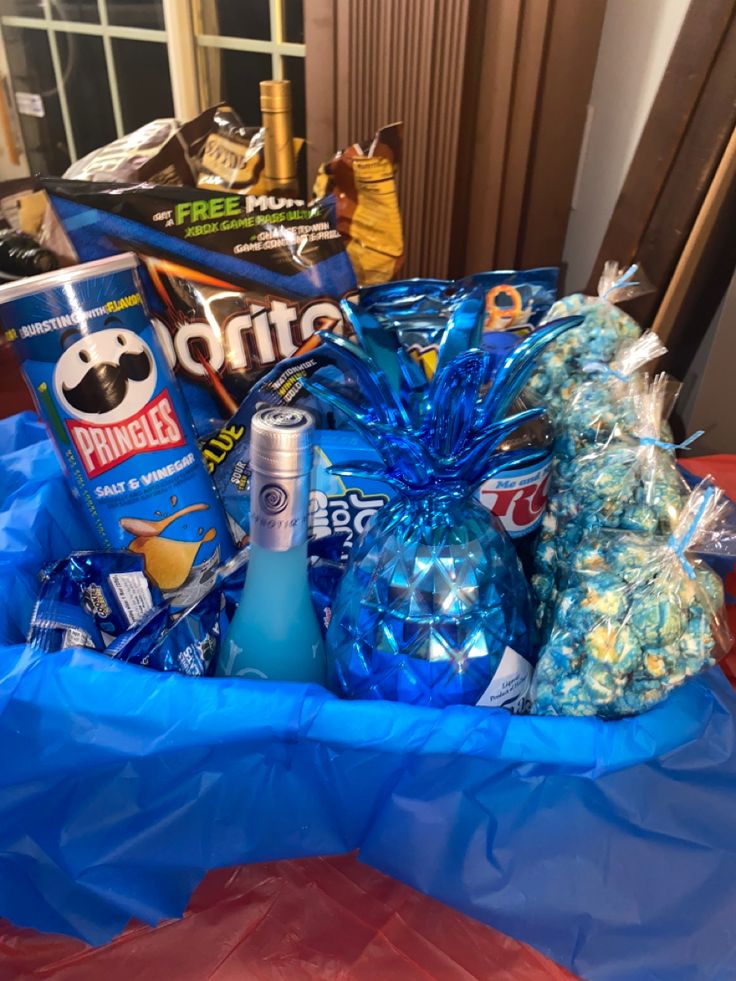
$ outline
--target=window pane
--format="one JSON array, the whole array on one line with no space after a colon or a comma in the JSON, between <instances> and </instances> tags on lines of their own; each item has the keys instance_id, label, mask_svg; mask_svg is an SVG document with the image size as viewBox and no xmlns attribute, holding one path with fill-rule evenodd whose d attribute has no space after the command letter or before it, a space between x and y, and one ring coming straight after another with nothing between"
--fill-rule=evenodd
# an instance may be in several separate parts
<instances>
[{"instance_id":1,"label":"window pane","mask_svg":"<svg viewBox=\"0 0 736 981\"><path fill-rule=\"evenodd\" d=\"M269 0L205 0L201 5L201 18L200 33L270 41L270 27Z\"/></svg>"},{"instance_id":2,"label":"window pane","mask_svg":"<svg viewBox=\"0 0 736 981\"><path fill-rule=\"evenodd\" d=\"M207 74L209 101L213 104L221 100L227 101L236 111L246 125L261 126L259 82L272 77L272 63L270 55L210 48L206 48L202 51L204 55L203 62Z\"/></svg>"},{"instance_id":3,"label":"window pane","mask_svg":"<svg viewBox=\"0 0 736 981\"><path fill-rule=\"evenodd\" d=\"M297 43L304 43L303 8L303 0L283 0L284 24L284 40L288 42Z\"/></svg>"},{"instance_id":4,"label":"window pane","mask_svg":"<svg viewBox=\"0 0 736 981\"><path fill-rule=\"evenodd\" d=\"M42 0L3 0L0 4L0 14L5 15L12 15L34 17L43 17Z\"/></svg>"},{"instance_id":5,"label":"window pane","mask_svg":"<svg viewBox=\"0 0 736 981\"><path fill-rule=\"evenodd\" d=\"M18 29L5 26L3 32L13 91L39 94L42 99L44 114L42 118L24 115L19 116L24 143L31 172L60 175L71 163L65 136L46 31L33 29Z\"/></svg>"},{"instance_id":6,"label":"window pane","mask_svg":"<svg viewBox=\"0 0 736 981\"><path fill-rule=\"evenodd\" d=\"M283 57L283 68L284 78L291 82L293 125L294 136L306 137L306 116L304 70L304 59L300 57Z\"/></svg>"},{"instance_id":7,"label":"window pane","mask_svg":"<svg viewBox=\"0 0 736 981\"><path fill-rule=\"evenodd\" d=\"M152 29L165 29L162 0L106 0L108 20L111 25L147 28Z\"/></svg>"},{"instance_id":8,"label":"window pane","mask_svg":"<svg viewBox=\"0 0 736 981\"><path fill-rule=\"evenodd\" d=\"M97 0L55 0L50 4L53 19L60 20L94 23L99 23L99 16Z\"/></svg>"},{"instance_id":9,"label":"window pane","mask_svg":"<svg viewBox=\"0 0 736 981\"><path fill-rule=\"evenodd\" d=\"M113 39L112 43L118 88L125 132L130 132L156 118L173 117L174 113L166 45L162 43L130 40Z\"/></svg>"},{"instance_id":10,"label":"window pane","mask_svg":"<svg viewBox=\"0 0 736 981\"><path fill-rule=\"evenodd\" d=\"M110 142L116 138L116 135L102 39L94 36L58 32L57 39L66 95L78 157Z\"/></svg>"}]
</instances>

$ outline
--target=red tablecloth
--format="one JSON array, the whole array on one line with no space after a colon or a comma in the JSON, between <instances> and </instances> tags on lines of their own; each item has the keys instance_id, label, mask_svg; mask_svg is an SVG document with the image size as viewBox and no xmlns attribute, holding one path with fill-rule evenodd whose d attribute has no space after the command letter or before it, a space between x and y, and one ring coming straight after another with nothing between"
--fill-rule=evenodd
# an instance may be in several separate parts
<instances>
[{"instance_id":1,"label":"red tablecloth","mask_svg":"<svg viewBox=\"0 0 736 981\"><path fill-rule=\"evenodd\" d=\"M488 981L561 981L574 977L536 951L385 876L349 856L267 863L211 872L196 891L183 919L151 928L133 924L110 945L94 949L70 938L19 929L0 919L0 981L43 978L64 981L157 981L170 978L183 981L297 981L308 979L351 981Z\"/></svg>"},{"instance_id":2,"label":"red tablecloth","mask_svg":"<svg viewBox=\"0 0 736 981\"><path fill-rule=\"evenodd\" d=\"M311 979L350 981L411 981L415 979L521 981L553 981L574 976L532 949L393 880L347 856L332 858L266 863L210 873L195 892L184 918L152 928L133 924L110 945L94 949L68 937L44 935L0 921L0 981L43 978L64 981L153 981L174 976L178 981L295 981ZM699 476L710 475L736 501L736 454L688 459L686 467ZM736 651L721 664L736 685ZM736 609L729 610L736 636ZM736 594L736 578L730 591Z\"/></svg>"}]
</instances>

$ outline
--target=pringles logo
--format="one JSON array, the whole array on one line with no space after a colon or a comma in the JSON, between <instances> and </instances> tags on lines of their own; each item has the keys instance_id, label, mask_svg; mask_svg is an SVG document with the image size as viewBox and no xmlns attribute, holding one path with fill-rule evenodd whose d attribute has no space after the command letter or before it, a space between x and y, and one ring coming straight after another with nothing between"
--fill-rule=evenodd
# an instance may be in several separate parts
<instances>
[{"instance_id":1,"label":"pringles logo","mask_svg":"<svg viewBox=\"0 0 736 981\"><path fill-rule=\"evenodd\" d=\"M82 422L67 420L67 426L88 478L95 477L139 453L179 447L186 444L186 440L168 393L165 389L159 396L137 414L122 422L107 426L97 426Z\"/></svg>"},{"instance_id":2,"label":"pringles logo","mask_svg":"<svg viewBox=\"0 0 736 981\"><path fill-rule=\"evenodd\" d=\"M105 321L108 329L83 336L75 329L62 334L61 343L65 349L54 369L53 386L57 400L67 416L66 424L87 476L95 477L138 453L184 446L186 439L167 390L153 399L157 378L155 360L149 347L137 334L122 327L116 317L112 316Z\"/></svg>"}]
</instances>

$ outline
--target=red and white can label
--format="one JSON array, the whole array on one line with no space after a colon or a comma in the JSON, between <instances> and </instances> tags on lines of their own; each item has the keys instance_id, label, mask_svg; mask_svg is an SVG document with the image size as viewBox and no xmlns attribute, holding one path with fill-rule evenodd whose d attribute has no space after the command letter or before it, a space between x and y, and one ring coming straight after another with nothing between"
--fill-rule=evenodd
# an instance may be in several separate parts
<instances>
[{"instance_id":1,"label":"red and white can label","mask_svg":"<svg viewBox=\"0 0 736 981\"><path fill-rule=\"evenodd\" d=\"M479 493L479 501L490 511L497 516L510 536L515 538L525 536L535 530L541 522L546 507L552 460L551 454L541 462L527 468L499 473L480 486Z\"/></svg>"}]
</instances>

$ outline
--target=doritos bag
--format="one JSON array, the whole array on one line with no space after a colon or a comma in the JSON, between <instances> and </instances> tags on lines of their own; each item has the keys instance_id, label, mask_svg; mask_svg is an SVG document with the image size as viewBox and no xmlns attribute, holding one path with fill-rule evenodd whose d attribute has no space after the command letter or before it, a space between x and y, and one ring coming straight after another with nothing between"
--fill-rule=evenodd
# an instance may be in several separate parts
<instances>
[{"instance_id":1,"label":"doritos bag","mask_svg":"<svg viewBox=\"0 0 736 981\"><path fill-rule=\"evenodd\" d=\"M90 260L128 250L137 252L148 271L147 293L156 328L182 384L199 435L205 437L220 428L237 408L255 381L283 359L310 348L319 329L341 329L342 317L337 301L355 288L354 273L329 209L320 201L309 203L263 195L220 194L188 187L113 184L44 179L41 183L81 260Z\"/></svg>"}]
</instances>

